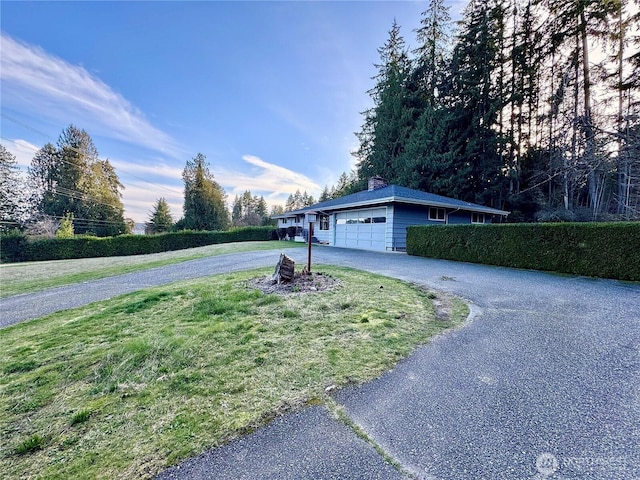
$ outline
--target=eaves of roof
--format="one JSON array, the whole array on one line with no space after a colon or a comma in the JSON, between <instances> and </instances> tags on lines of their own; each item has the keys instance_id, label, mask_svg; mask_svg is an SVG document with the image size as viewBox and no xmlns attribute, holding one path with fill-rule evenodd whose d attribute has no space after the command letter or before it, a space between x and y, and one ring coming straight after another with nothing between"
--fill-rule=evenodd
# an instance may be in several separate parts
<instances>
[{"instance_id":1,"label":"eaves of roof","mask_svg":"<svg viewBox=\"0 0 640 480\"><path fill-rule=\"evenodd\" d=\"M497 215L509 215L508 211L501 210L425 192L423 192L394 185L392 185L373 191L364 191L312 205L306 208L271 217L275 218L289 218L304 214L311 211L320 212L327 212L396 203L444 208Z\"/></svg>"},{"instance_id":2,"label":"eaves of roof","mask_svg":"<svg viewBox=\"0 0 640 480\"><path fill-rule=\"evenodd\" d=\"M508 215L510 212L472 204L468 205L454 205L448 202L428 201L394 196L364 201L347 203L319 208L311 206L305 211L315 211L326 212L349 209L362 207L373 206L395 203L418 205L461 210L496 215Z\"/></svg>"}]
</instances>

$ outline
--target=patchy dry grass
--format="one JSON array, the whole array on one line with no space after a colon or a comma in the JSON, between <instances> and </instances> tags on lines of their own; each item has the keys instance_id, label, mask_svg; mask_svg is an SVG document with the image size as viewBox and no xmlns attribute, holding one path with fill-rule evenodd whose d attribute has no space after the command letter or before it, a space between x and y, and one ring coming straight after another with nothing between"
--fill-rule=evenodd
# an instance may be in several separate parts
<instances>
[{"instance_id":1,"label":"patchy dry grass","mask_svg":"<svg viewBox=\"0 0 640 480\"><path fill-rule=\"evenodd\" d=\"M259 427L278 414L323 397L325 386L363 382L375 378L432 336L464 320L468 307L456 299L450 300L448 318L436 317L431 293L402 282L354 270L332 267L315 267L341 281L339 286L329 291L285 296L264 294L248 286L251 278L271 272L266 269L187 281L141 291L0 330L0 437L0 470L6 478L136 478L152 476L168 466Z\"/></svg>"},{"instance_id":2,"label":"patchy dry grass","mask_svg":"<svg viewBox=\"0 0 640 480\"><path fill-rule=\"evenodd\" d=\"M0 265L0 298L18 294L39 291L47 288L70 284L153 268L200 258L225 254L252 251L278 249L285 247L299 247L304 245L299 243L289 242L268 241L266 242L245 242L220 244L175 251L144 255L79 259L7 264Z\"/></svg>"}]
</instances>

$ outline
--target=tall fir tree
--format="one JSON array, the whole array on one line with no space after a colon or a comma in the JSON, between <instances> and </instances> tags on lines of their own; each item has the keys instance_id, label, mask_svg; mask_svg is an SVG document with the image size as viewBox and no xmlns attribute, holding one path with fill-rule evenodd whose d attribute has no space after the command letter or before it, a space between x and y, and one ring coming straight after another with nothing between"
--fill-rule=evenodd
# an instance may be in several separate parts
<instances>
[{"instance_id":1,"label":"tall fir tree","mask_svg":"<svg viewBox=\"0 0 640 480\"><path fill-rule=\"evenodd\" d=\"M27 205L27 194L23 180L15 156L2 145L0 145L0 231L8 230L20 227L26 219L28 213L26 209Z\"/></svg>"},{"instance_id":2,"label":"tall fir tree","mask_svg":"<svg viewBox=\"0 0 640 480\"><path fill-rule=\"evenodd\" d=\"M270 219L268 218L267 207L264 197L252 196L251 191L247 190L241 195L236 195L232 207L232 224L235 226L258 226L270 223Z\"/></svg>"},{"instance_id":3,"label":"tall fir tree","mask_svg":"<svg viewBox=\"0 0 640 480\"><path fill-rule=\"evenodd\" d=\"M29 172L29 182L35 195L33 212L61 220L66 213L73 213L75 230L77 234L91 233L99 236L110 236L125 233L126 229L123 214L124 210L121 191L124 187L119 180L117 174L108 160L101 160L91 137L86 131L71 125L61 133L56 147L47 143L33 158Z\"/></svg>"},{"instance_id":4,"label":"tall fir tree","mask_svg":"<svg viewBox=\"0 0 640 480\"><path fill-rule=\"evenodd\" d=\"M496 10L492 1L472 0L465 11L463 24L459 32L452 59L451 76L451 93L448 99L451 103L451 113L450 132L454 141L449 148L455 159L448 171L451 188L450 194L456 198L501 208L505 197L505 176L503 170L504 166L498 151L499 137L494 128L498 120L498 113L503 107L504 99L497 96L493 79L498 77L499 69L497 43L495 33L501 29L496 27Z\"/></svg>"},{"instance_id":5,"label":"tall fir tree","mask_svg":"<svg viewBox=\"0 0 640 480\"><path fill-rule=\"evenodd\" d=\"M210 171L206 158L203 154L199 153L193 159L187 162L182 174L185 187L184 216L181 225L184 229L201 230L226 230L229 225L229 216L226 205L226 194L222 188L215 180L213 175Z\"/></svg>"},{"instance_id":6,"label":"tall fir tree","mask_svg":"<svg viewBox=\"0 0 640 480\"><path fill-rule=\"evenodd\" d=\"M145 224L145 233L150 234L156 234L166 232L170 230L173 224L173 220L169 206L165 198L161 197L155 203L149 216L149 220Z\"/></svg>"},{"instance_id":7,"label":"tall fir tree","mask_svg":"<svg viewBox=\"0 0 640 480\"><path fill-rule=\"evenodd\" d=\"M397 182L408 187L448 195L446 171L447 165L451 160L448 150L448 141L446 133L449 119L449 113L441 101L447 69L449 55L450 23L449 7L445 5L443 0L431 0L427 8L422 14L420 26L416 31L419 46L414 51L416 57L410 77L411 88L407 95L413 94L416 120L410 133L404 150L399 162Z\"/></svg>"},{"instance_id":8,"label":"tall fir tree","mask_svg":"<svg viewBox=\"0 0 640 480\"><path fill-rule=\"evenodd\" d=\"M381 63L377 65L378 75L374 78L376 85L368 92L375 103L373 109L366 111L363 127L359 135L361 146L355 153L358 163L358 175L360 182L377 175L394 183L398 172L402 167L400 161L415 121L415 110L411 105L413 97L407 89L411 65L404 39L400 32L400 26L394 21L385 45L378 50Z\"/></svg>"}]
</instances>

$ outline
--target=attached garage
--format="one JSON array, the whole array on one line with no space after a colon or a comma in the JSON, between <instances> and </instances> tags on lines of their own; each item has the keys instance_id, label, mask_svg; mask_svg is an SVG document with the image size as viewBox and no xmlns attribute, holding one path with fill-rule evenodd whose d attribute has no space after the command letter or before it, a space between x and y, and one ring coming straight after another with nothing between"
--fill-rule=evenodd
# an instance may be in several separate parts
<instances>
[{"instance_id":1,"label":"attached garage","mask_svg":"<svg viewBox=\"0 0 640 480\"><path fill-rule=\"evenodd\" d=\"M335 231L334 245L344 247L377 250L385 250L386 246L385 242L387 223L387 207L370 209L353 210L335 213Z\"/></svg>"}]
</instances>

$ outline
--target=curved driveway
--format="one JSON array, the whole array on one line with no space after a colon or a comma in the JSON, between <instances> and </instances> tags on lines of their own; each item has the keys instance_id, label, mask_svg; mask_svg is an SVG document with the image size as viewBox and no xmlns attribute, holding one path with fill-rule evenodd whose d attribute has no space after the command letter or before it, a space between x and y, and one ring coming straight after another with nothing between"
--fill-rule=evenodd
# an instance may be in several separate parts
<instances>
[{"instance_id":1,"label":"curved driveway","mask_svg":"<svg viewBox=\"0 0 640 480\"><path fill-rule=\"evenodd\" d=\"M389 254L332 248L314 248L314 262L353 267L406 280L459 295L471 301L478 316L465 327L442 336L417 351L391 371L366 385L340 390L334 398L379 449L398 462L399 470L391 468L377 451L319 406L278 419L262 430L165 471L159 478L371 478L468 479L640 479L640 284L618 282L412 257L402 254ZM276 264L278 253L272 251L213 257L29 295L0 299L0 324L4 325L144 287L181 279ZM300 264L305 264L306 250L292 249L286 252Z\"/></svg>"}]
</instances>

